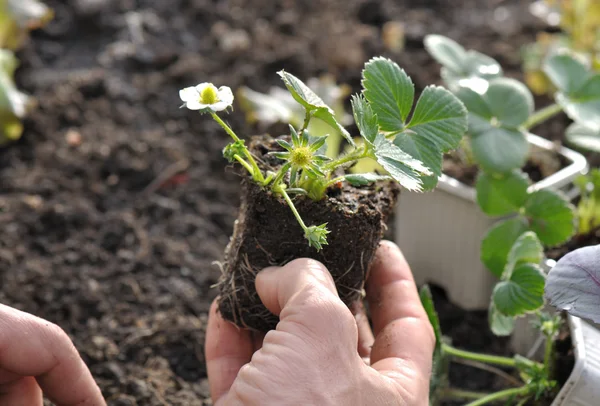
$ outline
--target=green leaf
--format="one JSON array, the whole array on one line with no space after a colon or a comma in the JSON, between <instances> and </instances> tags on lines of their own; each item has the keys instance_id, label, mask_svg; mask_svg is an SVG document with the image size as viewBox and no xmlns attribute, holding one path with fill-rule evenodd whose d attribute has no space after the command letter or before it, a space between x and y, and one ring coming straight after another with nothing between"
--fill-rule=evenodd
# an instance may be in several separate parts
<instances>
[{"instance_id":1,"label":"green leaf","mask_svg":"<svg viewBox=\"0 0 600 406\"><path fill-rule=\"evenodd\" d=\"M567 142L581 149L596 152L600 152L600 122L597 126L592 123L578 123L574 122L566 129L566 138Z\"/></svg>"},{"instance_id":2,"label":"green leaf","mask_svg":"<svg viewBox=\"0 0 600 406\"><path fill-rule=\"evenodd\" d=\"M544 72L554 85L563 93L568 94L578 91L589 77L588 68L580 61L572 56L565 53L553 55L544 62L543 68Z\"/></svg>"},{"instance_id":3,"label":"green leaf","mask_svg":"<svg viewBox=\"0 0 600 406\"><path fill-rule=\"evenodd\" d=\"M328 106L324 103L322 99L299 79L293 75L282 70L278 73L283 80L285 85L296 101L304 107L307 111L312 112L313 116L322 120L342 134L347 141L352 145L354 145L354 141L348 132L337 120L335 116L335 112Z\"/></svg>"},{"instance_id":4,"label":"green leaf","mask_svg":"<svg viewBox=\"0 0 600 406\"><path fill-rule=\"evenodd\" d=\"M533 111L533 97L527 88L521 83L513 79L505 78L498 78L490 81L486 94L480 95L468 88L462 88L456 93L469 110L469 133L471 137L472 152L477 162L488 172L505 173L523 166L528 156L529 148L525 130L521 128L522 125Z\"/></svg>"},{"instance_id":5,"label":"green leaf","mask_svg":"<svg viewBox=\"0 0 600 406\"><path fill-rule=\"evenodd\" d=\"M534 103L533 96L527 87L517 80L510 78L497 78L490 82L489 88L485 94L484 97L487 102L494 117L506 128L517 128L525 122L533 112L534 108Z\"/></svg>"},{"instance_id":6,"label":"green leaf","mask_svg":"<svg viewBox=\"0 0 600 406\"><path fill-rule=\"evenodd\" d=\"M544 249L537 235L531 231L527 231L519 237L509 252L507 266L505 272L502 277L506 279L510 277L514 268L526 263L538 265L542 262L544 255Z\"/></svg>"},{"instance_id":7,"label":"green leaf","mask_svg":"<svg viewBox=\"0 0 600 406\"><path fill-rule=\"evenodd\" d=\"M420 296L421 302L425 310L429 320L433 328L436 340L436 349L440 349L442 342L442 333L438 315L435 309L433 298L431 291L428 285L423 285L419 292Z\"/></svg>"},{"instance_id":8,"label":"green leaf","mask_svg":"<svg viewBox=\"0 0 600 406\"><path fill-rule=\"evenodd\" d=\"M481 260L492 273L500 279L507 263L507 257L515 242L522 234L529 229L524 219L519 216L511 219L505 220L494 225L487 233L481 243Z\"/></svg>"},{"instance_id":9,"label":"green leaf","mask_svg":"<svg viewBox=\"0 0 600 406\"><path fill-rule=\"evenodd\" d=\"M414 112L408 127L411 130L416 133L415 137L419 137L438 147L441 152L447 152L454 149L458 146L468 127L467 111L464 105L454 95L444 88L436 86L427 86L423 91L418 101Z\"/></svg>"},{"instance_id":10,"label":"green leaf","mask_svg":"<svg viewBox=\"0 0 600 406\"><path fill-rule=\"evenodd\" d=\"M445 36L434 34L429 34L424 39L424 44L425 48L428 52L438 63L454 72L463 72L463 65L466 58L466 50L459 44L455 41Z\"/></svg>"},{"instance_id":11,"label":"green leaf","mask_svg":"<svg viewBox=\"0 0 600 406\"><path fill-rule=\"evenodd\" d=\"M371 106L362 95L353 95L351 102L355 121L362 137L371 145L374 143L379 131L377 116L375 114Z\"/></svg>"},{"instance_id":12,"label":"green leaf","mask_svg":"<svg viewBox=\"0 0 600 406\"><path fill-rule=\"evenodd\" d=\"M404 187L409 190L418 191L422 191L422 182L420 178L421 174L431 175L431 172L420 161L415 159L397 146L393 144L380 133L375 140L374 149L374 154L377 161L390 175Z\"/></svg>"},{"instance_id":13,"label":"green leaf","mask_svg":"<svg viewBox=\"0 0 600 406\"><path fill-rule=\"evenodd\" d=\"M362 74L363 78L362 82L365 97L371 104L375 113L378 118L379 126L382 131L388 131L393 132L402 130L412 108L414 97L414 86L409 76L395 63L388 59L380 57L376 57L366 63Z\"/></svg>"},{"instance_id":14,"label":"green leaf","mask_svg":"<svg viewBox=\"0 0 600 406\"><path fill-rule=\"evenodd\" d=\"M534 231L545 246L554 246L566 242L575 232L575 208L566 198L553 191L547 190L541 190L535 192L530 195L525 205L525 213L530 222L530 229Z\"/></svg>"},{"instance_id":15,"label":"green leaf","mask_svg":"<svg viewBox=\"0 0 600 406\"><path fill-rule=\"evenodd\" d=\"M442 155L458 146L467 128L467 112L464 106L452 93L440 87L432 86L425 88L414 109L410 123L406 122L411 110L414 97L414 87L410 79L398 65L388 59L374 58L366 64L363 73L364 94L377 117L380 130L397 134L394 144L430 169L429 173L424 173L420 181L426 190L432 189L437 183L437 179L441 175Z\"/></svg>"},{"instance_id":16,"label":"green leaf","mask_svg":"<svg viewBox=\"0 0 600 406\"><path fill-rule=\"evenodd\" d=\"M600 123L600 73L587 80L579 91L568 95L558 93L556 97L557 102L562 106L566 114L572 119L577 122L584 123Z\"/></svg>"},{"instance_id":17,"label":"green leaf","mask_svg":"<svg viewBox=\"0 0 600 406\"><path fill-rule=\"evenodd\" d=\"M486 80L503 75L501 65L495 60L488 56L473 50L466 50L459 44L449 38L439 35L427 35L424 40L425 48L433 58L443 66L442 71L442 77L452 89L456 85L465 85L470 86L469 82L487 87L486 83L481 83L475 79L480 78Z\"/></svg>"},{"instance_id":18,"label":"green leaf","mask_svg":"<svg viewBox=\"0 0 600 406\"><path fill-rule=\"evenodd\" d=\"M391 176L372 174L374 173L366 173L362 174L355 174L345 175L345 180L349 183L354 186L364 186L378 181L391 179Z\"/></svg>"},{"instance_id":19,"label":"green leaf","mask_svg":"<svg viewBox=\"0 0 600 406\"><path fill-rule=\"evenodd\" d=\"M527 199L528 177L525 173L519 170L515 170L505 175L493 175L481 171L476 183L477 201L483 212L490 216L501 216L516 213L525 203Z\"/></svg>"},{"instance_id":20,"label":"green leaf","mask_svg":"<svg viewBox=\"0 0 600 406\"><path fill-rule=\"evenodd\" d=\"M423 190L427 191L432 190L436 187L439 177L442 173L442 153L436 146L430 143L424 138L412 136L410 134L410 130L409 130L397 135L394 141L394 144L414 158L424 163L428 163L427 167L431 171L432 175L423 175L419 177L423 185Z\"/></svg>"},{"instance_id":21,"label":"green leaf","mask_svg":"<svg viewBox=\"0 0 600 406\"><path fill-rule=\"evenodd\" d=\"M512 170L520 168L525 164L529 153L529 145L525 133L521 131L502 128L496 128L489 126L486 130L478 133L472 133L471 142L471 147L474 158L486 171L497 173L506 173Z\"/></svg>"},{"instance_id":22,"label":"green leaf","mask_svg":"<svg viewBox=\"0 0 600 406\"><path fill-rule=\"evenodd\" d=\"M499 312L507 316L519 316L538 309L543 306L544 302L543 297L544 293L545 277L542 270L538 265L530 264L523 264L516 267L512 273L510 280L499 282L496 286L493 292L493 302Z\"/></svg>"},{"instance_id":23,"label":"green leaf","mask_svg":"<svg viewBox=\"0 0 600 406\"><path fill-rule=\"evenodd\" d=\"M488 315L488 321L491 329L493 333L497 336L507 336L511 335L514 330L515 326L515 318L513 317L504 315L499 312L494 305L493 301L492 301L489 308Z\"/></svg>"},{"instance_id":24,"label":"green leaf","mask_svg":"<svg viewBox=\"0 0 600 406\"><path fill-rule=\"evenodd\" d=\"M435 187L442 170L442 161L443 153L452 150L458 146L467 128L467 112L463 104L451 93L440 87L428 86L421 94L411 120L406 130L397 135L394 143L415 158L419 160L430 169L433 175L422 176L422 180L425 190L430 190Z\"/></svg>"},{"instance_id":25,"label":"green leaf","mask_svg":"<svg viewBox=\"0 0 600 406\"><path fill-rule=\"evenodd\" d=\"M548 76L560 91L556 96L556 101L561 105L568 116L575 121L583 124L590 123L597 125L600 123L600 73L594 74L591 69L573 56L565 53L552 56L546 60L544 70Z\"/></svg>"}]
</instances>

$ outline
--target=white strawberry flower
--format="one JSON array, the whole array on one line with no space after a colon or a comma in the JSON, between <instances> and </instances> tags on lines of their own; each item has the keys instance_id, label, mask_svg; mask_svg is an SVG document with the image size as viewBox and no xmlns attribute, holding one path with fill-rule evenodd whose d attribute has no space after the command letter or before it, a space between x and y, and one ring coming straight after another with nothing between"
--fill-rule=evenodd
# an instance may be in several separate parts
<instances>
[{"instance_id":1,"label":"white strawberry flower","mask_svg":"<svg viewBox=\"0 0 600 406\"><path fill-rule=\"evenodd\" d=\"M225 110L232 105L234 98L233 94L230 88L226 86L222 86L218 88L211 83L205 82L193 87L183 88L179 93L181 99L185 104L181 107L186 107L191 110L199 110L216 112Z\"/></svg>"}]
</instances>

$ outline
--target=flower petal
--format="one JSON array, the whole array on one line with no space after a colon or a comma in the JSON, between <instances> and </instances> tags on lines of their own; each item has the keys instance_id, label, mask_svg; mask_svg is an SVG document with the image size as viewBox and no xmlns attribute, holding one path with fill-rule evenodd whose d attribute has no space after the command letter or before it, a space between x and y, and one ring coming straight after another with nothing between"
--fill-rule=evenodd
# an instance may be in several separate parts
<instances>
[{"instance_id":1,"label":"flower petal","mask_svg":"<svg viewBox=\"0 0 600 406\"><path fill-rule=\"evenodd\" d=\"M220 102L222 102L226 103L229 105L233 104L234 96L230 87L225 86L221 86L218 90L217 94Z\"/></svg>"},{"instance_id":2,"label":"flower petal","mask_svg":"<svg viewBox=\"0 0 600 406\"><path fill-rule=\"evenodd\" d=\"M204 104L201 103L197 100L191 100L186 103L186 107L191 110L201 110L212 106Z\"/></svg>"},{"instance_id":3,"label":"flower petal","mask_svg":"<svg viewBox=\"0 0 600 406\"><path fill-rule=\"evenodd\" d=\"M187 102L193 100L199 100L199 94L195 87L188 87L179 91L179 94L182 101Z\"/></svg>"},{"instance_id":4,"label":"flower petal","mask_svg":"<svg viewBox=\"0 0 600 406\"><path fill-rule=\"evenodd\" d=\"M213 112L222 111L228 108L231 104L232 103L226 103L221 101L211 105L207 105Z\"/></svg>"},{"instance_id":5,"label":"flower petal","mask_svg":"<svg viewBox=\"0 0 600 406\"><path fill-rule=\"evenodd\" d=\"M216 94L218 91L218 90L212 83L206 82L202 82L204 83L199 84L195 87L196 91L200 94L208 87L210 87L214 88Z\"/></svg>"}]
</instances>

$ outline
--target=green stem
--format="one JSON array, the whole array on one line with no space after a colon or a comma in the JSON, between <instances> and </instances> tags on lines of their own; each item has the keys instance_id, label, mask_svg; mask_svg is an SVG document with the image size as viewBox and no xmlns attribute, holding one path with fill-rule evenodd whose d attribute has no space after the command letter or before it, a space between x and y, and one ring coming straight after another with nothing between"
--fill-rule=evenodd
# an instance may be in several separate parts
<instances>
[{"instance_id":1,"label":"green stem","mask_svg":"<svg viewBox=\"0 0 600 406\"><path fill-rule=\"evenodd\" d=\"M273 191L277 192L278 191L274 189L279 189L283 178L290 168L291 164L288 162L281 167L273 180Z\"/></svg>"},{"instance_id":2,"label":"green stem","mask_svg":"<svg viewBox=\"0 0 600 406\"><path fill-rule=\"evenodd\" d=\"M443 344L442 347L443 352L452 356L465 359L477 361L485 363L492 364L509 367L516 367L516 361L512 358L477 353L461 350L455 348L447 344Z\"/></svg>"},{"instance_id":3,"label":"green stem","mask_svg":"<svg viewBox=\"0 0 600 406\"><path fill-rule=\"evenodd\" d=\"M260 183L264 183L265 179L256 162L250 152L245 147L245 154L253 169L252 174L253 178ZM229 134L236 143L241 140L228 125L215 113L211 111L211 115L216 122Z\"/></svg>"},{"instance_id":4,"label":"green stem","mask_svg":"<svg viewBox=\"0 0 600 406\"><path fill-rule=\"evenodd\" d=\"M443 399L479 399L489 395L489 393L482 393L452 388L447 388L442 394Z\"/></svg>"},{"instance_id":5,"label":"green stem","mask_svg":"<svg viewBox=\"0 0 600 406\"><path fill-rule=\"evenodd\" d=\"M551 336L546 336L545 352L544 359L544 365L547 372L550 375L552 364L553 353L554 347L554 342Z\"/></svg>"},{"instance_id":6,"label":"green stem","mask_svg":"<svg viewBox=\"0 0 600 406\"><path fill-rule=\"evenodd\" d=\"M240 140L230 127L215 113L211 111L211 114L213 118L233 139L236 142L240 141Z\"/></svg>"},{"instance_id":7,"label":"green stem","mask_svg":"<svg viewBox=\"0 0 600 406\"><path fill-rule=\"evenodd\" d=\"M297 185L298 170L295 166L294 168L292 168L290 176L290 187L295 188Z\"/></svg>"},{"instance_id":8,"label":"green stem","mask_svg":"<svg viewBox=\"0 0 600 406\"><path fill-rule=\"evenodd\" d=\"M532 389L528 386L522 386L524 387L508 389L491 394L469 403L464 406L479 406L494 402L500 400L515 396L519 396L528 395Z\"/></svg>"},{"instance_id":9,"label":"green stem","mask_svg":"<svg viewBox=\"0 0 600 406\"><path fill-rule=\"evenodd\" d=\"M349 162L356 161L360 159L364 158L368 156L368 150L366 144L365 144L361 152L360 148L357 148L353 151L331 162L324 166L325 171L332 171L336 169L336 168Z\"/></svg>"},{"instance_id":10,"label":"green stem","mask_svg":"<svg viewBox=\"0 0 600 406\"><path fill-rule=\"evenodd\" d=\"M311 112L309 110L305 110L305 117L304 121L303 126L300 131L299 136L303 136L310 122L310 120L312 116Z\"/></svg>"},{"instance_id":11,"label":"green stem","mask_svg":"<svg viewBox=\"0 0 600 406\"><path fill-rule=\"evenodd\" d=\"M280 193L283 196L294 215L304 231L306 231L307 227L303 221L300 215L294 205L291 199L287 193L285 189L286 188L280 186L280 187L276 188L276 192Z\"/></svg>"},{"instance_id":12,"label":"green stem","mask_svg":"<svg viewBox=\"0 0 600 406\"><path fill-rule=\"evenodd\" d=\"M542 123L555 115L559 113L563 110L561 106L557 104L552 104L537 111L532 114L524 124L524 128L528 130Z\"/></svg>"},{"instance_id":13,"label":"green stem","mask_svg":"<svg viewBox=\"0 0 600 406\"><path fill-rule=\"evenodd\" d=\"M252 176L254 175L254 171L252 167L241 157L239 155L235 154L234 157L241 165L245 167Z\"/></svg>"}]
</instances>

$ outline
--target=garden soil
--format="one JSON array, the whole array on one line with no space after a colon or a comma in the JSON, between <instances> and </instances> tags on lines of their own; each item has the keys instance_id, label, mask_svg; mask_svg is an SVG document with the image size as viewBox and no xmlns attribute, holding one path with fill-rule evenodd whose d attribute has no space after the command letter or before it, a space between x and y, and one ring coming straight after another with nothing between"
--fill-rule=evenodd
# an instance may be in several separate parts
<instances>
[{"instance_id":1,"label":"garden soil","mask_svg":"<svg viewBox=\"0 0 600 406\"><path fill-rule=\"evenodd\" d=\"M228 139L211 119L180 108L178 89L204 81L237 88L243 84L261 92L281 83L275 72L283 68L303 79L329 71L356 91L360 84L360 68L369 57L383 54L395 60L412 76L419 93L426 84L438 82L439 67L422 48L424 34L441 33L499 59L510 76L518 77L520 46L531 41L543 25L528 13L526 1L517 0L310 0L48 0L57 16L48 27L36 33L19 55L23 63L18 73L19 86L37 98L38 106L25 123L25 134L19 142L0 150L0 302L48 319L65 328L91 369L111 406L210 405L203 347L208 307L218 291L213 288L221 273L212 262L222 260L237 215L240 181L220 154ZM455 307L440 293L436 295L444 329L460 348L507 353L506 340L493 338L487 331L486 313L466 313ZM453 382L471 390L490 390L498 383L487 375L457 367L452 374ZM393 41L390 21L403 23L406 48L399 53L384 46ZM226 118L241 134L254 134L263 130L246 124L238 109ZM541 128L539 134L552 140L561 138L559 118Z\"/></svg>"}]
</instances>

